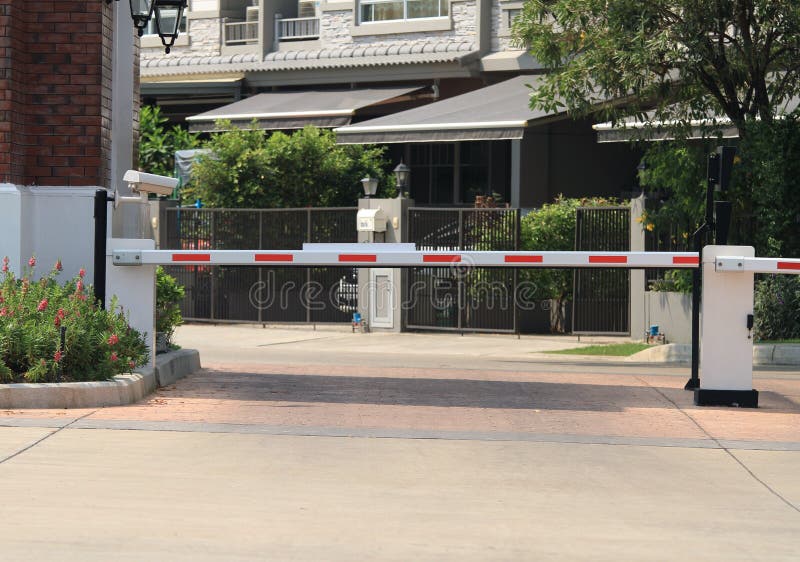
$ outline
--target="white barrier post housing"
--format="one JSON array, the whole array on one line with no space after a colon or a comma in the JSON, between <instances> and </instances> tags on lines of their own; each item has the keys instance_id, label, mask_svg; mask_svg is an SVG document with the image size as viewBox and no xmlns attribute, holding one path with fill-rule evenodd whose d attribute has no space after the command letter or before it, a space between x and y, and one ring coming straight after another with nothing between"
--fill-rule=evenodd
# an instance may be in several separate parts
<instances>
[{"instance_id":1,"label":"white barrier post housing","mask_svg":"<svg viewBox=\"0 0 800 562\"><path fill-rule=\"evenodd\" d=\"M754 293L754 274L750 271L738 270L732 271L717 268L718 257L729 256L748 258L754 257L754 248L749 246L711 246L703 248L702 278L701 359L700 388L695 389L694 400L696 405L758 407L758 391L753 389L752 383L753 359L753 337L752 332Z\"/></svg>"},{"instance_id":2,"label":"white barrier post housing","mask_svg":"<svg viewBox=\"0 0 800 562\"><path fill-rule=\"evenodd\" d=\"M129 316L129 323L133 328L146 335L146 341L150 354L150 365L155 366L155 310L156 298L155 275L156 265L143 265L136 267L114 266L114 261L112 256L113 250L152 250L156 247L153 239L119 239L115 238L107 240L107 286L106 307L110 310L110 303L113 296L117 297L119 305L123 307L125 314Z\"/></svg>"}]
</instances>

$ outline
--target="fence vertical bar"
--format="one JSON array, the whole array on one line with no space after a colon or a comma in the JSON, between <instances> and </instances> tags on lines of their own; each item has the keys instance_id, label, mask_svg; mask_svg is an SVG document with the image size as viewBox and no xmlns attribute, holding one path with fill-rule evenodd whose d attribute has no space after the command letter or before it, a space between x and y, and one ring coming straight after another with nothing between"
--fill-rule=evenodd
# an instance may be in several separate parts
<instances>
[{"instance_id":1,"label":"fence vertical bar","mask_svg":"<svg viewBox=\"0 0 800 562\"><path fill-rule=\"evenodd\" d=\"M266 249L264 248L263 233L263 225L264 213L262 209L257 212L259 227L259 235L258 248L261 250ZM263 267L258 267L258 282L260 290L263 288ZM263 308L259 302L258 307L258 322L263 324Z\"/></svg>"},{"instance_id":2,"label":"fence vertical bar","mask_svg":"<svg viewBox=\"0 0 800 562\"><path fill-rule=\"evenodd\" d=\"M519 270L515 268L513 271L513 290L511 294L512 298L513 314L513 325L514 331L518 338L520 337L519 315L518 304L518 297L517 293L519 284ZM521 222L520 209L515 209L514 218L514 242L513 249L516 251L520 249L521 227Z\"/></svg>"},{"instance_id":3,"label":"fence vertical bar","mask_svg":"<svg viewBox=\"0 0 800 562\"><path fill-rule=\"evenodd\" d=\"M307 208L307 223L306 242L309 243L313 242L312 237L312 208ZM312 273L311 268L306 268L306 284L303 295L308 293L304 293L310 290L311 282L311 275ZM310 303L306 301L305 303L306 311L306 322L311 324L311 308Z\"/></svg>"},{"instance_id":4,"label":"fence vertical bar","mask_svg":"<svg viewBox=\"0 0 800 562\"><path fill-rule=\"evenodd\" d=\"M457 275L457 299L458 317L457 328L463 336L463 323L462 318L465 312L463 293L464 291L464 280L461 275ZM459 251L464 250L464 209L459 209L458 228L458 247ZM455 270L458 274L458 269Z\"/></svg>"},{"instance_id":5,"label":"fence vertical bar","mask_svg":"<svg viewBox=\"0 0 800 562\"><path fill-rule=\"evenodd\" d=\"M209 285L211 288L211 320L216 320L217 316L217 285L215 281L217 274L217 268L212 267L209 273ZM211 217L210 222L211 226L209 230L209 245L213 251L216 249L216 237L214 232L216 228L215 211L211 210L206 211Z\"/></svg>"}]
</instances>

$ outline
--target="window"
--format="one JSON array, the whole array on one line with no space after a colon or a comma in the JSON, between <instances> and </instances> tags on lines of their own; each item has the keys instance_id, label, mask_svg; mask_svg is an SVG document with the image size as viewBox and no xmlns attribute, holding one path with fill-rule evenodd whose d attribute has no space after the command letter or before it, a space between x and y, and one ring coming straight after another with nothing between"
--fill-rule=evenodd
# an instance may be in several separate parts
<instances>
[{"instance_id":1,"label":"window","mask_svg":"<svg viewBox=\"0 0 800 562\"><path fill-rule=\"evenodd\" d=\"M506 27L510 29L513 25L514 21L522 12L522 8L514 8L510 9L504 10L506 14Z\"/></svg>"},{"instance_id":2,"label":"window","mask_svg":"<svg viewBox=\"0 0 800 562\"><path fill-rule=\"evenodd\" d=\"M155 15L152 16L144 29L144 35L153 35L157 36L158 34ZM185 13L184 13L180 22L179 31L182 34L186 33L187 27L187 18ZM177 14L177 10L165 10L161 13L166 16L171 16L174 22L175 15Z\"/></svg>"},{"instance_id":3,"label":"window","mask_svg":"<svg viewBox=\"0 0 800 562\"><path fill-rule=\"evenodd\" d=\"M360 22L364 23L385 21L440 17L449 15L449 0L360 0Z\"/></svg>"}]
</instances>

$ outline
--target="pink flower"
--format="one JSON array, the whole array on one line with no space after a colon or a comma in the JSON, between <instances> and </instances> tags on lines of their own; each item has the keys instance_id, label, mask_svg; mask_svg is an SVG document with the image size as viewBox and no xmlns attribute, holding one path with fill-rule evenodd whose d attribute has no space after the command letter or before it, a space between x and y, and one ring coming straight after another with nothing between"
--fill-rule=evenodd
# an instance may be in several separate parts
<instances>
[{"instance_id":1,"label":"pink flower","mask_svg":"<svg viewBox=\"0 0 800 562\"><path fill-rule=\"evenodd\" d=\"M47 299L43 299L38 305L37 307L37 311L41 312L45 310L46 309L48 305L48 301Z\"/></svg>"},{"instance_id":2,"label":"pink flower","mask_svg":"<svg viewBox=\"0 0 800 562\"><path fill-rule=\"evenodd\" d=\"M6 316L9 315L9 312L7 307L2 307L4 308L0 308L0 317Z\"/></svg>"},{"instance_id":3,"label":"pink flower","mask_svg":"<svg viewBox=\"0 0 800 562\"><path fill-rule=\"evenodd\" d=\"M132 369L134 369L136 365L134 361L133 360L129 360L129 367Z\"/></svg>"},{"instance_id":4,"label":"pink flower","mask_svg":"<svg viewBox=\"0 0 800 562\"><path fill-rule=\"evenodd\" d=\"M63 266L61 261L60 259L56 262L55 266L55 270L60 272L61 271L63 270Z\"/></svg>"},{"instance_id":5,"label":"pink flower","mask_svg":"<svg viewBox=\"0 0 800 562\"><path fill-rule=\"evenodd\" d=\"M53 358L56 363L60 362L60 361L63 357L63 355L61 351L59 350L57 350L54 355Z\"/></svg>"},{"instance_id":6,"label":"pink flower","mask_svg":"<svg viewBox=\"0 0 800 562\"><path fill-rule=\"evenodd\" d=\"M116 334L112 334L108 339L108 345L111 346L115 345L119 342L119 338Z\"/></svg>"},{"instance_id":7,"label":"pink flower","mask_svg":"<svg viewBox=\"0 0 800 562\"><path fill-rule=\"evenodd\" d=\"M4 263L2 267L2 271L3 273L7 273L9 270L7 263Z\"/></svg>"},{"instance_id":8,"label":"pink flower","mask_svg":"<svg viewBox=\"0 0 800 562\"><path fill-rule=\"evenodd\" d=\"M30 267L35 267L36 263L36 259L35 256L34 256L30 258L28 263Z\"/></svg>"},{"instance_id":9,"label":"pink flower","mask_svg":"<svg viewBox=\"0 0 800 562\"><path fill-rule=\"evenodd\" d=\"M79 279L76 285L76 292L80 293L81 292L82 292L84 288L84 284L82 280Z\"/></svg>"},{"instance_id":10,"label":"pink flower","mask_svg":"<svg viewBox=\"0 0 800 562\"><path fill-rule=\"evenodd\" d=\"M85 269L81 268L78 274L80 278L82 278L84 277L86 273Z\"/></svg>"},{"instance_id":11,"label":"pink flower","mask_svg":"<svg viewBox=\"0 0 800 562\"><path fill-rule=\"evenodd\" d=\"M118 356L116 352L112 352L110 358L111 361L114 362L118 361Z\"/></svg>"}]
</instances>

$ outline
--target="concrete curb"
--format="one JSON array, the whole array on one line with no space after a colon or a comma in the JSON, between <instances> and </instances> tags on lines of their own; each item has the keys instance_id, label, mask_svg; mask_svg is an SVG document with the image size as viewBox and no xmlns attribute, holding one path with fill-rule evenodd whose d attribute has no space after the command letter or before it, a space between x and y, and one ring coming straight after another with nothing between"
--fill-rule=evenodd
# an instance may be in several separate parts
<instances>
[{"instance_id":1,"label":"concrete curb","mask_svg":"<svg viewBox=\"0 0 800 562\"><path fill-rule=\"evenodd\" d=\"M795 366L800 365L800 344L759 344L754 346L753 361L753 366ZM650 348L628 357L625 361L643 363L691 363L691 344L667 344Z\"/></svg>"},{"instance_id":2,"label":"concrete curb","mask_svg":"<svg viewBox=\"0 0 800 562\"><path fill-rule=\"evenodd\" d=\"M120 375L109 381L62 383L23 383L0 385L0 409L71 409L126 405L139 401L160 387L168 385L201 368L199 354L197 350L177 350L156 357L156 367L141 367L136 374Z\"/></svg>"}]
</instances>

